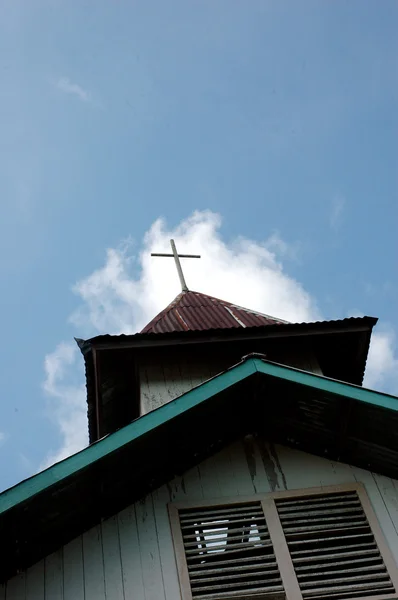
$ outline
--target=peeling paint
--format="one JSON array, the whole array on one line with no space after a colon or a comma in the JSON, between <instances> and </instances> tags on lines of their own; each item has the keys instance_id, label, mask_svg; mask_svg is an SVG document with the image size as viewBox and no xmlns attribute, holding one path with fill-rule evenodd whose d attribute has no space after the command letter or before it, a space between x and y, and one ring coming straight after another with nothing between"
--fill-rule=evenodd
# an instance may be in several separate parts
<instances>
[{"instance_id":1,"label":"peeling paint","mask_svg":"<svg viewBox=\"0 0 398 600\"><path fill-rule=\"evenodd\" d=\"M257 437L257 444L261 457L264 467L268 481L272 491L275 491L275 489L279 488L278 475L275 469L275 464L270 455L268 451L266 442Z\"/></svg>"},{"instance_id":2,"label":"peeling paint","mask_svg":"<svg viewBox=\"0 0 398 600\"><path fill-rule=\"evenodd\" d=\"M148 516L148 512L146 504L147 500L147 498L146 496L140 500L139 499L139 503L143 508L141 516L141 520L144 524Z\"/></svg>"},{"instance_id":3,"label":"peeling paint","mask_svg":"<svg viewBox=\"0 0 398 600\"><path fill-rule=\"evenodd\" d=\"M254 444L252 436L246 436L242 441L247 463L250 475L253 485L255 492L257 493L256 481L255 481L257 473L255 457L255 453Z\"/></svg>"},{"instance_id":4,"label":"peeling paint","mask_svg":"<svg viewBox=\"0 0 398 600\"><path fill-rule=\"evenodd\" d=\"M269 447L270 447L270 451L282 479L284 489L286 490L288 489L287 484L286 478L282 469L277 452L276 451L274 444L271 443Z\"/></svg>"}]
</instances>

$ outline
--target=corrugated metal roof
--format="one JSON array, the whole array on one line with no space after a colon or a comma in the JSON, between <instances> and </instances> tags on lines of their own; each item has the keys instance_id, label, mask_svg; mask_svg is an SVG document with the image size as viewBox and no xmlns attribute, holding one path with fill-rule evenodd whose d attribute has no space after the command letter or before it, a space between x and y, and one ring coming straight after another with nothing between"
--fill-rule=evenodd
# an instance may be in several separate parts
<instances>
[{"instance_id":1,"label":"corrugated metal roof","mask_svg":"<svg viewBox=\"0 0 398 600\"><path fill-rule=\"evenodd\" d=\"M217 329L242 328L281 324L287 322L252 310L247 309L202 293L191 291L186 291L179 294L170 304L145 326L141 333L163 333Z\"/></svg>"},{"instance_id":2,"label":"corrugated metal roof","mask_svg":"<svg viewBox=\"0 0 398 600\"><path fill-rule=\"evenodd\" d=\"M343 328L348 330L357 325L372 329L376 324L379 319L375 317L366 316L362 317L348 317L341 319L307 322L285 322L280 320L276 320L267 325L267 330L274 331L284 324L283 330L292 331L316 331L320 329L327 331L333 332L337 329ZM119 346L128 345L135 342L145 341L156 339L157 335L153 330L149 331L145 330L158 317L155 317L141 332L130 334L101 334L88 339L74 338L83 354L90 352L93 346L101 347L102 344L106 345ZM227 338L233 333L233 328L222 329L219 326L213 329L185 331L187 339L197 339L204 338L210 333L214 334L218 333ZM165 339L170 340L176 339L178 333L183 331L169 331L164 334ZM254 332L260 328L257 326L245 327L247 332Z\"/></svg>"}]
</instances>

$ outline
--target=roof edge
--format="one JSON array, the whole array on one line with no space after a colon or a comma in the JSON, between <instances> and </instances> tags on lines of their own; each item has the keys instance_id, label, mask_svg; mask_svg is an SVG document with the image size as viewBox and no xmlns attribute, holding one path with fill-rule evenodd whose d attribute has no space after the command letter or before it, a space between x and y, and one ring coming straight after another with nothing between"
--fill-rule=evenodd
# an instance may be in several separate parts
<instances>
[{"instance_id":1,"label":"roof edge","mask_svg":"<svg viewBox=\"0 0 398 600\"><path fill-rule=\"evenodd\" d=\"M75 454L59 462L6 490L0 494L0 515L17 505L29 499L48 488L87 467L91 464L117 450L126 444L144 435L152 430L174 418L180 414L255 373L257 369L254 360L239 363L221 374L216 376L157 409L146 414L117 431L102 438Z\"/></svg>"},{"instance_id":2,"label":"roof edge","mask_svg":"<svg viewBox=\"0 0 398 600\"><path fill-rule=\"evenodd\" d=\"M153 430L237 383L257 373L296 383L303 386L316 389L390 410L398 411L398 397L364 388L269 361L249 355L243 361L164 405L132 422L118 431L103 438L75 454L7 490L0 494L0 515L37 495L56 484L66 479L138 438Z\"/></svg>"},{"instance_id":3,"label":"roof edge","mask_svg":"<svg viewBox=\"0 0 398 600\"><path fill-rule=\"evenodd\" d=\"M273 333L277 332L279 338L296 330L300 331L307 329L315 331L323 327L332 330L340 325L346 329L357 329L360 324L371 330L378 321L378 317L364 316L332 320L295 323L280 323L268 325L239 328L216 328L204 330L195 330L159 333L150 333L120 334L116 335L108 334L102 334L77 342L80 348L84 348L83 355L87 352L86 347L87 343L90 347L107 348L128 345L147 341L149 345L167 345L168 340L172 341L176 339L184 338L184 341L193 343L197 340L209 338L213 340L215 336L219 335L224 338L245 338L252 334L256 337L274 337Z\"/></svg>"}]
</instances>

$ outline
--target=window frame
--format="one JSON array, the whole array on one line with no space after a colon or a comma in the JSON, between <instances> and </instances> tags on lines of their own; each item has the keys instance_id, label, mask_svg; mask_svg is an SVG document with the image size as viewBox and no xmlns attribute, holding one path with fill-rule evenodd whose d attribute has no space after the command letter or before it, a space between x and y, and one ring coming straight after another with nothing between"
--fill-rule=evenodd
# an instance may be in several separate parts
<instances>
[{"instance_id":1,"label":"window frame","mask_svg":"<svg viewBox=\"0 0 398 600\"><path fill-rule=\"evenodd\" d=\"M275 501L281 498L295 498L321 494L344 492L353 492L357 493L387 571L395 588L395 593L363 596L358 596L355 600L398 600L398 568L365 488L362 483L350 483L280 491L241 496L229 496L206 499L168 503L169 517L178 573L182 600L193 600L183 540L179 518L179 510L190 508L210 508L256 501L261 502L277 561L284 589L282 596L288 600L303 600L285 537L277 510ZM250 595L250 591L243 593L241 597L234 597L234 600L266 599L271 600L272 596ZM281 593L274 596L281 599Z\"/></svg>"}]
</instances>

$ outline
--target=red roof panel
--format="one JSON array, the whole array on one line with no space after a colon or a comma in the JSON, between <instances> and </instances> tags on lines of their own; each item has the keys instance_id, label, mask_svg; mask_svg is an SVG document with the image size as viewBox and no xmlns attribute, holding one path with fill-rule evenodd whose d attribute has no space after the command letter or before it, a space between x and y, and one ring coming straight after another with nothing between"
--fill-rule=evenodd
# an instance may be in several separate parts
<instances>
[{"instance_id":1,"label":"red roof panel","mask_svg":"<svg viewBox=\"0 0 398 600\"><path fill-rule=\"evenodd\" d=\"M141 333L161 333L187 331L217 329L256 327L279 324L286 322L233 304L198 292L188 291L179 294L170 304L145 326Z\"/></svg>"}]
</instances>

